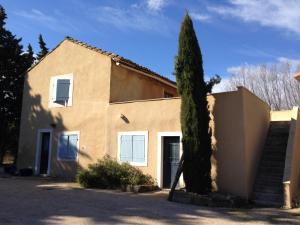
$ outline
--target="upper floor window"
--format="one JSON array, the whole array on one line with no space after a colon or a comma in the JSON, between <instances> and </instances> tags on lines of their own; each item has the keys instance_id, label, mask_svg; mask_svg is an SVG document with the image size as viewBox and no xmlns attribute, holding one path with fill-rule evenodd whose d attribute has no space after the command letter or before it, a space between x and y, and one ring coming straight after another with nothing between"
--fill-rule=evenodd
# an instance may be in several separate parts
<instances>
[{"instance_id":1,"label":"upper floor window","mask_svg":"<svg viewBox=\"0 0 300 225\"><path fill-rule=\"evenodd\" d=\"M63 75L52 77L50 83L50 89L49 98L50 96L49 103L49 107L61 107L72 106L73 85L73 74L66 74L68 75Z\"/></svg>"}]
</instances>

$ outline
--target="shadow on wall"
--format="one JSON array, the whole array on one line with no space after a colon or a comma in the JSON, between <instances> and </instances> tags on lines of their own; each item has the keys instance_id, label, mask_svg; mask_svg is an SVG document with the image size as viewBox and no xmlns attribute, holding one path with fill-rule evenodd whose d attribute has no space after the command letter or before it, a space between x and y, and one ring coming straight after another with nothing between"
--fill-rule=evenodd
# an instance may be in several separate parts
<instances>
[{"instance_id":1,"label":"shadow on wall","mask_svg":"<svg viewBox=\"0 0 300 225\"><path fill-rule=\"evenodd\" d=\"M19 141L19 149L17 161L18 169L25 168L35 168L36 161L40 162L41 157L36 155L41 146L37 146L37 142L39 129L48 129L52 130L52 135L50 155L50 175L60 177L75 177L78 170L82 169L80 162L81 159L91 159L91 156L81 151L80 150L80 145L77 154L78 156L76 161L66 161L58 160L58 148L61 132L68 131L68 127L65 126L62 113L53 113L53 111L46 109L48 102L47 96L44 97L39 94L32 95L31 92L32 88L29 84L27 79L25 79L23 98L23 104L20 136ZM61 111L67 110L65 109Z\"/></svg>"},{"instance_id":2,"label":"shadow on wall","mask_svg":"<svg viewBox=\"0 0 300 225\"><path fill-rule=\"evenodd\" d=\"M217 141L215 133L215 127L214 108L216 99L212 96L214 95L210 95L209 98L209 107L208 105L210 121L209 122L209 131L211 135L211 145L212 149L211 162L211 174L212 186L212 190L213 192L218 191L217 178L218 173L217 168L217 161L216 157L217 149Z\"/></svg>"}]
</instances>

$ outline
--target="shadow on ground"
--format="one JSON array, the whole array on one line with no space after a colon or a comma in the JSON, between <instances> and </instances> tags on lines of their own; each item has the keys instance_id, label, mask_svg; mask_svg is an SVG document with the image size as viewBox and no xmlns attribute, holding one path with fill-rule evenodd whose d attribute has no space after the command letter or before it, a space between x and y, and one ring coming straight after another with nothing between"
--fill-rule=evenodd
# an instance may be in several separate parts
<instances>
[{"instance_id":1,"label":"shadow on ground","mask_svg":"<svg viewBox=\"0 0 300 225\"><path fill-rule=\"evenodd\" d=\"M214 224L251 223L256 224L260 223L265 224L300 224L300 210L258 209L236 209L214 208L201 207L170 202L166 201L167 193L134 194L117 191L99 190L88 190L77 187L76 184L30 178L23 179L19 178L0 178L0 224L126 224Z\"/></svg>"}]
</instances>

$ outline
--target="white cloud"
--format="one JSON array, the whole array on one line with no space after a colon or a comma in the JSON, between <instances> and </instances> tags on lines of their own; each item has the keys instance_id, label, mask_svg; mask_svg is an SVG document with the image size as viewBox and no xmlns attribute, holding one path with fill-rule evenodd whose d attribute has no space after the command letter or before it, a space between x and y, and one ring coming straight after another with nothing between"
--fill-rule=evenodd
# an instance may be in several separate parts
<instances>
[{"instance_id":1,"label":"white cloud","mask_svg":"<svg viewBox=\"0 0 300 225\"><path fill-rule=\"evenodd\" d=\"M77 30L77 26L76 28L63 14L56 10L54 13L55 15L51 16L53 15L46 14L41 11L37 9L32 9L29 11L22 10L20 11L16 11L13 13L17 16L24 18L24 19L33 21L38 24L39 24L44 27L47 27L52 30L55 31L66 33L71 31L72 30Z\"/></svg>"},{"instance_id":2,"label":"white cloud","mask_svg":"<svg viewBox=\"0 0 300 225\"><path fill-rule=\"evenodd\" d=\"M240 73L241 69L246 68L247 68L247 70L255 71L259 71L261 65L265 65L269 66L274 65L279 66L283 66L287 63L291 66L291 70L293 71L297 69L297 67L300 67L300 58L293 58L281 57L277 57L275 61L271 62L267 62L255 64L250 64L246 63L236 66L232 66L227 68L227 72L230 74L236 74Z\"/></svg>"},{"instance_id":3,"label":"white cloud","mask_svg":"<svg viewBox=\"0 0 300 225\"><path fill-rule=\"evenodd\" d=\"M300 15L299 11L300 5L300 0L251 0L253 1L245 0L228 0L229 4L218 6L209 6L207 10L226 16L230 16L234 17L239 18L246 22L256 22L263 26L276 28L295 33L300 35Z\"/></svg>"},{"instance_id":4,"label":"white cloud","mask_svg":"<svg viewBox=\"0 0 300 225\"><path fill-rule=\"evenodd\" d=\"M256 57L260 57L269 58L273 60L277 57L273 54L275 53L268 52L261 49L259 49L247 46L244 46L244 47L237 49L236 52L243 55L258 58Z\"/></svg>"},{"instance_id":5,"label":"white cloud","mask_svg":"<svg viewBox=\"0 0 300 225\"><path fill-rule=\"evenodd\" d=\"M291 58L282 57L278 57L277 60L279 62L284 63L288 63L293 67L295 67L300 66L300 58L295 59Z\"/></svg>"},{"instance_id":6,"label":"white cloud","mask_svg":"<svg viewBox=\"0 0 300 225\"><path fill-rule=\"evenodd\" d=\"M148 31L154 31L166 35L170 34L172 27L174 27L171 20L161 14L153 14L146 9L142 7L136 5L126 8L122 8L107 6L101 6L91 11L92 17L94 17L98 22L112 25L120 30L125 31L131 30Z\"/></svg>"},{"instance_id":7,"label":"white cloud","mask_svg":"<svg viewBox=\"0 0 300 225\"><path fill-rule=\"evenodd\" d=\"M150 10L157 11L161 10L166 4L168 2L165 0L147 0L147 6Z\"/></svg>"},{"instance_id":8,"label":"white cloud","mask_svg":"<svg viewBox=\"0 0 300 225\"><path fill-rule=\"evenodd\" d=\"M212 93L218 93L228 91L228 87L230 82L229 78L225 77L224 79L222 76L221 82L218 84L213 86Z\"/></svg>"},{"instance_id":9,"label":"white cloud","mask_svg":"<svg viewBox=\"0 0 300 225\"><path fill-rule=\"evenodd\" d=\"M45 14L39 10L35 9L31 9L30 11L16 11L15 14L17 15L25 18L30 19L41 21L48 22L54 22L57 20L53 17Z\"/></svg>"},{"instance_id":10,"label":"white cloud","mask_svg":"<svg viewBox=\"0 0 300 225\"><path fill-rule=\"evenodd\" d=\"M227 71L229 74L234 74L240 71L241 70L241 66L231 66L233 67L229 67L228 66Z\"/></svg>"},{"instance_id":11,"label":"white cloud","mask_svg":"<svg viewBox=\"0 0 300 225\"><path fill-rule=\"evenodd\" d=\"M190 15L192 18L193 19L196 21L204 22L209 21L211 20L211 16L210 15L197 13L192 12L191 14L190 12Z\"/></svg>"},{"instance_id":12,"label":"white cloud","mask_svg":"<svg viewBox=\"0 0 300 225\"><path fill-rule=\"evenodd\" d=\"M231 74L236 74L240 72L243 68L247 68L247 70L256 71L258 71L260 67L260 64L252 64L244 63L244 64L237 66L228 67L227 70L228 73ZM264 63L267 64L272 64L270 63Z\"/></svg>"}]
</instances>

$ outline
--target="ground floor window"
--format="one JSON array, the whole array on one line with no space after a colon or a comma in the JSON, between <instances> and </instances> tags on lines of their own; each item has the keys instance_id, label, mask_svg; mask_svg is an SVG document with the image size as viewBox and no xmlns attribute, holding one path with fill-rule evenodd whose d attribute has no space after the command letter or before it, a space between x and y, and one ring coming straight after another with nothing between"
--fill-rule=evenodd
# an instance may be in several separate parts
<instances>
[{"instance_id":1,"label":"ground floor window","mask_svg":"<svg viewBox=\"0 0 300 225\"><path fill-rule=\"evenodd\" d=\"M148 138L148 132L146 131L138 131L134 132L119 132L118 137L118 157L120 162L127 162L131 164L131 165L140 166L147 166L147 160Z\"/></svg>"},{"instance_id":2,"label":"ground floor window","mask_svg":"<svg viewBox=\"0 0 300 225\"><path fill-rule=\"evenodd\" d=\"M76 161L78 153L79 145L79 132L62 132L59 137L58 150L58 159L61 160L72 161Z\"/></svg>"}]
</instances>

